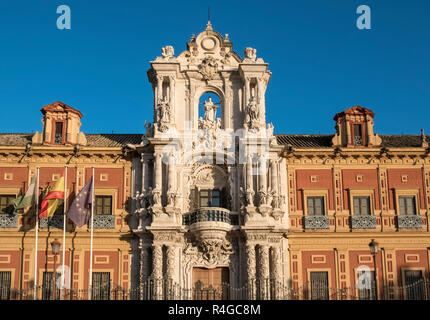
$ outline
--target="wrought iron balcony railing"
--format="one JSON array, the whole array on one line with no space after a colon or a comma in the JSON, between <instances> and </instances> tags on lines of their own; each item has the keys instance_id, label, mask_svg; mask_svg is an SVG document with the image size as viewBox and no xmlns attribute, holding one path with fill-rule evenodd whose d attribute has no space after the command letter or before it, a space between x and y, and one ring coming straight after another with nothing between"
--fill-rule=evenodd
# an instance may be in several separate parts
<instances>
[{"instance_id":1,"label":"wrought iron balcony railing","mask_svg":"<svg viewBox=\"0 0 430 320\"><path fill-rule=\"evenodd\" d=\"M16 228L18 225L18 216L14 214L0 214L0 228Z\"/></svg>"},{"instance_id":2,"label":"wrought iron balcony railing","mask_svg":"<svg viewBox=\"0 0 430 320\"><path fill-rule=\"evenodd\" d=\"M228 224L237 225L239 222L238 215L234 214L230 214L230 211L226 209L217 207L205 207L199 209L192 213L183 215L183 225L191 225L195 223L202 222L210 221L217 222L223 222Z\"/></svg>"},{"instance_id":3,"label":"wrought iron balcony railing","mask_svg":"<svg viewBox=\"0 0 430 320\"><path fill-rule=\"evenodd\" d=\"M40 228L54 228L63 229L63 225L64 219L63 221L64 216L62 215L53 215L52 217L46 218L40 218L39 223Z\"/></svg>"},{"instance_id":4,"label":"wrought iron balcony railing","mask_svg":"<svg viewBox=\"0 0 430 320\"><path fill-rule=\"evenodd\" d=\"M304 228L307 229L329 229L330 227L330 218L327 216L305 216L304 219Z\"/></svg>"},{"instance_id":5,"label":"wrought iron balcony railing","mask_svg":"<svg viewBox=\"0 0 430 320\"><path fill-rule=\"evenodd\" d=\"M376 216L372 216L371 215L367 216L352 216L350 217L351 227L353 229L375 229L377 225L376 220Z\"/></svg>"},{"instance_id":6,"label":"wrought iron balcony railing","mask_svg":"<svg viewBox=\"0 0 430 320\"><path fill-rule=\"evenodd\" d=\"M94 215L94 219L93 217L94 223L94 229L114 229L115 227L115 216L113 215L109 215L105 214L107 215ZM91 220L90 218L89 225L88 223L90 229L91 227Z\"/></svg>"},{"instance_id":7,"label":"wrought iron balcony railing","mask_svg":"<svg viewBox=\"0 0 430 320\"><path fill-rule=\"evenodd\" d=\"M399 229L402 228L408 228L421 229L423 224L421 215L399 215L401 216L397 216L397 225Z\"/></svg>"}]
</instances>

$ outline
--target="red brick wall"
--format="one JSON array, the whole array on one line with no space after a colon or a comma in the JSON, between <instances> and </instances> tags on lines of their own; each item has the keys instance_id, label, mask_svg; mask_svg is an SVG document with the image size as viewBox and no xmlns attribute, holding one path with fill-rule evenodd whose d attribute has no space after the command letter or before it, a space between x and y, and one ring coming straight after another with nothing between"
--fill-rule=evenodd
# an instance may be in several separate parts
<instances>
[{"instance_id":1,"label":"red brick wall","mask_svg":"<svg viewBox=\"0 0 430 320\"><path fill-rule=\"evenodd\" d=\"M399 285L403 285L402 272L402 268L423 268L423 276L427 278L429 277L428 260L428 255L426 250L400 250L396 252L397 269L397 273L398 281Z\"/></svg>"},{"instance_id":2,"label":"red brick wall","mask_svg":"<svg viewBox=\"0 0 430 320\"><path fill-rule=\"evenodd\" d=\"M14 168L6 167L0 167L0 186L4 186L5 187L9 186L14 187L20 187L22 188L25 183L25 188L29 187L28 186L28 168L24 167L20 168L18 167ZM13 175L13 179L11 180L6 180L4 179L5 173L12 173Z\"/></svg>"},{"instance_id":3,"label":"red brick wall","mask_svg":"<svg viewBox=\"0 0 430 320\"><path fill-rule=\"evenodd\" d=\"M349 201L349 193L348 188L367 189L374 189L374 202L373 204L376 211L380 209L379 191L377 169L344 169L342 172L343 198L344 206L344 210L349 210L350 206ZM363 178L362 182L357 182L356 176L362 174Z\"/></svg>"},{"instance_id":4,"label":"red brick wall","mask_svg":"<svg viewBox=\"0 0 430 320\"><path fill-rule=\"evenodd\" d=\"M310 271L320 271L317 269L322 269L321 271L329 271L329 286L335 288L336 286L335 261L334 251L302 251L302 266L303 282L311 281L308 278L308 269L313 269Z\"/></svg>"},{"instance_id":5,"label":"red brick wall","mask_svg":"<svg viewBox=\"0 0 430 320\"><path fill-rule=\"evenodd\" d=\"M95 174L94 185L96 189L105 187L106 188L115 188L118 190L117 209L123 209L124 180L124 170L120 168L95 168ZM87 168L85 172L85 183L92 175L92 168ZM108 174L108 181L100 181L100 174Z\"/></svg>"},{"instance_id":6,"label":"red brick wall","mask_svg":"<svg viewBox=\"0 0 430 320\"><path fill-rule=\"evenodd\" d=\"M12 271L11 288L19 288L20 284L20 250L1 250L0 253L0 270L3 271Z\"/></svg>"},{"instance_id":7,"label":"red brick wall","mask_svg":"<svg viewBox=\"0 0 430 320\"><path fill-rule=\"evenodd\" d=\"M395 197L393 188L409 188L414 189L419 188L420 207L425 208L423 189L423 178L421 169L387 169L387 176L389 192L389 208L394 211L395 207ZM401 181L401 175L408 175L408 181L404 182Z\"/></svg>"},{"instance_id":8,"label":"red brick wall","mask_svg":"<svg viewBox=\"0 0 430 320\"><path fill-rule=\"evenodd\" d=\"M296 170L296 174L297 198L297 210L303 210L303 190L300 189L329 189L328 204L329 210L334 210L333 197L333 185L332 170L318 170ZM311 182L311 176L317 176L317 182Z\"/></svg>"}]
</instances>

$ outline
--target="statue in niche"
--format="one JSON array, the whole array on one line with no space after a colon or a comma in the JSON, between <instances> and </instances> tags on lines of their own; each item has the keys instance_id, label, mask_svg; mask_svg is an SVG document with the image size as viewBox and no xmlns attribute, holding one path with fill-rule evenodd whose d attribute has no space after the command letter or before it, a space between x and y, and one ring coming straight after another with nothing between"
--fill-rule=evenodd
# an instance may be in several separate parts
<instances>
[{"instance_id":1,"label":"statue in niche","mask_svg":"<svg viewBox=\"0 0 430 320\"><path fill-rule=\"evenodd\" d=\"M134 197L132 197L136 204L136 208L135 213L139 213L143 211L145 207L144 208L144 203L142 201L142 194L138 191L136 191L136 193Z\"/></svg>"},{"instance_id":2,"label":"statue in niche","mask_svg":"<svg viewBox=\"0 0 430 320\"><path fill-rule=\"evenodd\" d=\"M160 123L170 123L171 112L169 103L167 97L165 97L159 101L158 106L158 118Z\"/></svg>"},{"instance_id":3,"label":"statue in niche","mask_svg":"<svg viewBox=\"0 0 430 320\"><path fill-rule=\"evenodd\" d=\"M247 111L249 116L249 120L252 122L260 120L259 119L259 115L257 103L255 97L253 97L255 96L251 97L249 103L247 107Z\"/></svg>"},{"instance_id":4,"label":"statue in niche","mask_svg":"<svg viewBox=\"0 0 430 320\"><path fill-rule=\"evenodd\" d=\"M153 200L152 187L149 187L148 190L144 190L143 193L143 195L145 200L145 204L146 208L153 206L154 202Z\"/></svg>"},{"instance_id":5,"label":"statue in niche","mask_svg":"<svg viewBox=\"0 0 430 320\"><path fill-rule=\"evenodd\" d=\"M214 102L213 102L211 97L209 97L208 101L205 101L204 105L204 109L205 113L204 118L199 117L199 129L217 129L221 127L221 119L216 119L216 111L218 107Z\"/></svg>"},{"instance_id":6,"label":"statue in niche","mask_svg":"<svg viewBox=\"0 0 430 320\"><path fill-rule=\"evenodd\" d=\"M207 102L206 100L204 106L205 114L204 119L205 121L214 122L215 120L216 114L216 110L218 107L217 105L212 102L212 98L210 96Z\"/></svg>"},{"instance_id":7,"label":"statue in niche","mask_svg":"<svg viewBox=\"0 0 430 320\"><path fill-rule=\"evenodd\" d=\"M156 186L152 191L153 201L155 206L161 206L161 191L158 185L156 185Z\"/></svg>"},{"instance_id":8,"label":"statue in niche","mask_svg":"<svg viewBox=\"0 0 430 320\"><path fill-rule=\"evenodd\" d=\"M171 189L167 192L168 204L168 206L175 206L176 194L176 192Z\"/></svg>"}]
</instances>

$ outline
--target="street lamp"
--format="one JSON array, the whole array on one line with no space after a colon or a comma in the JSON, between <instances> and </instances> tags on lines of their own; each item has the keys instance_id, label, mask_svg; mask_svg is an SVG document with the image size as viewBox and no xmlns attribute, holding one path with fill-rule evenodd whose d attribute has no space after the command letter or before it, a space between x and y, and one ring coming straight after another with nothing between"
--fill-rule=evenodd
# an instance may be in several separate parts
<instances>
[{"instance_id":1,"label":"street lamp","mask_svg":"<svg viewBox=\"0 0 430 320\"><path fill-rule=\"evenodd\" d=\"M56 297L56 258L59 253L61 245L61 243L57 240L59 239L55 239L52 243L51 241L52 252L54 255L54 266L53 275L54 279L53 284L53 298L55 301Z\"/></svg>"},{"instance_id":2,"label":"street lamp","mask_svg":"<svg viewBox=\"0 0 430 320\"><path fill-rule=\"evenodd\" d=\"M375 299L378 300L377 285L377 277L376 260L376 256L378 252L379 247L379 243L372 239L370 243L369 244L370 251L373 257L374 267L374 275L375 293Z\"/></svg>"}]
</instances>

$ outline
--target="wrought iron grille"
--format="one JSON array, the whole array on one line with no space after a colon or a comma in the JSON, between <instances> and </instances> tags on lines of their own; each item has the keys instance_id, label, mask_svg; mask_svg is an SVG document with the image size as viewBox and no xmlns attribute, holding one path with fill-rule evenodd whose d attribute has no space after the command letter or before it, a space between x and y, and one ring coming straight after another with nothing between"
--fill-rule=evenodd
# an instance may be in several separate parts
<instances>
[{"instance_id":1,"label":"wrought iron grille","mask_svg":"<svg viewBox=\"0 0 430 320\"><path fill-rule=\"evenodd\" d=\"M398 228L422 228L422 223L423 225L422 218L420 215L399 215L401 216L397 216L397 222Z\"/></svg>"},{"instance_id":2,"label":"wrought iron grille","mask_svg":"<svg viewBox=\"0 0 430 320\"><path fill-rule=\"evenodd\" d=\"M307 229L329 229L330 227L330 218L327 216L304 216L304 228Z\"/></svg>"},{"instance_id":3,"label":"wrought iron grille","mask_svg":"<svg viewBox=\"0 0 430 320\"><path fill-rule=\"evenodd\" d=\"M13 214L0 214L0 228L16 228L18 225L18 216Z\"/></svg>"}]
</instances>

